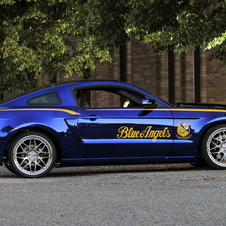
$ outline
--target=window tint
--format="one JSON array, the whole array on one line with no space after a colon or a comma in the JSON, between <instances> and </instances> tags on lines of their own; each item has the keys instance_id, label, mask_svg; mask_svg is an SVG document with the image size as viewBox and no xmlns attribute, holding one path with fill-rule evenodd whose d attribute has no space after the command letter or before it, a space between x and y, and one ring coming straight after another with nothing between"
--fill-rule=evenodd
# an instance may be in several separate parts
<instances>
[{"instance_id":1,"label":"window tint","mask_svg":"<svg viewBox=\"0 0 226 226\"><path fill-rule=\"evenodd\" d=\"M110 88L106 90L96 89L94 89L80 90L76 92L77 101L80 107L85 108L116 108L135 107L140 107L141 105L141 99L143 98L133 93L120 89L110 89Z\"/></svg>"},{"instance_id":2,"label":"window tint","mask_svg":"<svg viewBox=\"0 0 226 226\"><path fill-rule=\"evenodd\" d=\"M27 104L32 105L59 105L61 104L61 100L58 93L56 92L52 92L44 94L28 99Z\"/></svg>"}]
</instances>

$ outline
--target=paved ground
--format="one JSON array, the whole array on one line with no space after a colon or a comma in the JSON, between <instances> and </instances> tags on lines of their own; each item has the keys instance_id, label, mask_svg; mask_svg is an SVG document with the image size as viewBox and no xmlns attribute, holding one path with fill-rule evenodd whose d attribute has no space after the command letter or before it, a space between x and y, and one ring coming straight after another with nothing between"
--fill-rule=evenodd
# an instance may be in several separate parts
<instances>
[{"instance_id":1,"label":"paved ground","mask_svg":"<svg viewBox=\"0 0 226 226\"><path fill-rule=\"evenodd\" d=\"M7 226L23 225L36 226L55 225L98 226L131 226L147 226L151 225L158 226L188 226L217 226L226 226L226 178L225 171L219 171L202 168L195 168L189 165L186 164L182 165L133 166L95 167L89 167L54 169L47 177L36 179L29 179L19 178L7 171L5 167L0 167L0 185L1 189L0 198L0 216L1 220L0 225Z\"/></svg>"}]
</instances>

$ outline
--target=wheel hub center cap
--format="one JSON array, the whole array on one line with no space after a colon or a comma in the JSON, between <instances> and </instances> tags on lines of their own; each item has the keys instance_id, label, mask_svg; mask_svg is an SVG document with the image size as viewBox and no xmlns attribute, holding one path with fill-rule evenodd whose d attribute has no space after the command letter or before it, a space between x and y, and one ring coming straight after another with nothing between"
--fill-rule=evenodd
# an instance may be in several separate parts
<instances>
[{"instance_id":1,"label":"wheel hub center cap","mask_svg":"<svg viewBox=\"0 0 226 226\"><path fill-rule=\"evenodd\" d=\"M224 152L226 152L226 142L225 142L221 144L221 150Z\"/></svg>"},{"instance_id":2,"label":"wheel hub center cap","mask_svg":"<svg viewBox=\"0 0 226 226\"><path fill-rule=\"evenodd\" d=\"M35 161L38 157L38 156L37 152L33 151L29 151L31 152L28 152L28 156L27 156L30 161Z\"/></svg>"}]
</instances>

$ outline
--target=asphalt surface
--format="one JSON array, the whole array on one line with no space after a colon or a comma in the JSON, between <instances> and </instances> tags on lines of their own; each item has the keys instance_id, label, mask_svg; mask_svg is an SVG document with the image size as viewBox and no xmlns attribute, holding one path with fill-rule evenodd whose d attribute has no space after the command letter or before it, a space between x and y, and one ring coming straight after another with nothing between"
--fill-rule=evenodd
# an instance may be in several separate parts
<instances>
[{"instance_id":1,"label":"asphalt surface","mask_svg":"<svg viewBox=\"0 0 226 226\"><path fill-rule=\"evenodd\" d=\"M54 169L48 176L37 179L28 179L20 178L11 173L4 167L0 167L0 226L28 225L30 226L61 225L92 226L144 226L152 225L157 226L191 226L226 226L226 178L225 171L219 171L202 168L196 168L186 164L181 165L173 165L165 166L161 165L151 166L123 166L101 167L86 167Z\"/></svg>"}]
</instances>

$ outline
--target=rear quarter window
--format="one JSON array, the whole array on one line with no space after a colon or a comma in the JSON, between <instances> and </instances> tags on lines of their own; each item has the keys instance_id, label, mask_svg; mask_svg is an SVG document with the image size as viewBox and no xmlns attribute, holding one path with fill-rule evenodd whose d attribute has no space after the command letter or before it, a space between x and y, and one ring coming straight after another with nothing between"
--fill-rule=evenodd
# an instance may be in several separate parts
<instances>
[{"instance_id":1,"label":"rear quarter window","mask_svg":"<svg viewBox=\"0 0 226 226\"><path fill-rule=\"evenodd\" d=\"M60 105L62 102L59 96L58 92L51 92L49 93L48 93L36 96L31 98L27 100L27 104L30 105Z\"/></svg>"}]
</instances>

